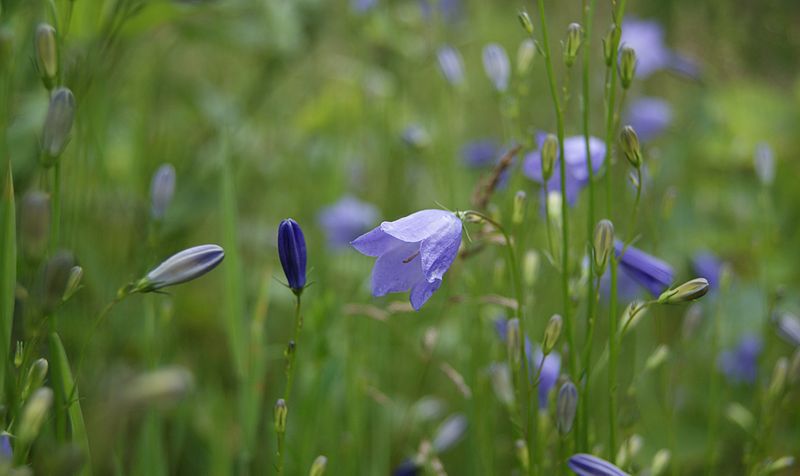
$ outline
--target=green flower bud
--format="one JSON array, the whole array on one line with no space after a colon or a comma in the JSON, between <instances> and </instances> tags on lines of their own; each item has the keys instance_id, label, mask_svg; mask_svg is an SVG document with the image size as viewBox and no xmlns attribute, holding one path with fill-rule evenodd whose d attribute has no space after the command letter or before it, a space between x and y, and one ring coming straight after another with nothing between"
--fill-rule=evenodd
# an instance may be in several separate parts
<instances>
[{"instance_id":1,"label":"green flower bud","mask_svg":"<svg viewBox=\"0 0 800 476\"><path fill-rule=\"evenodd\" d=\"M532 21L527 11L523 10L518 12L518 18L522 27L529 35L533 33L534 30Z\"/></svg>"},{"instance_id":2,"label":"green flower bud","mask_svg":"<svg viewBox=\"0 0 800 476\"><path fill-rule=\"evenodd\" d=\"M32 393L40 388L43 384L48 371L48 362L45 358L40 358L33 363L29 369L21 395L21 400L26 400Z\"/></svg>"},{"instance_id":3,"label":"green flower bud","mask_svg":"<svg viewBox=\"0 0 800 476\"><path fill-rule=\"evenodd\" d=\"M46 250L48 241L50 221L50 199L49 195L41 191L34 190L25 193L20 204L20 213L19 222L22 248L24 252L28 257L35 258L41 258L44 254Z\"/></svg>"},{"instance_id":4,"label":"green flower bud","mask_svg":"<svg viewBox=\"0 0 800 476\"><path fill-rule=\"evenodd\" d=\"M637 59L635 50L628 46L624 46L621 51L621 56L619 66L619 72L621 83L623 89L628 89L634 79L637 66Z\"/></svg>"},{"instance_id":5,"label":"green flower bud","mask_svg":"<svg viewBox=\"0 0 800 476\"><path fill-rule=\"evenodd\" d=\"M545 330L542 346L542 350L545 356L546 355L550 354L559 339L563 324L562 316L556 314L551 317Z\"/></svg>"},{"instance_id":6,"label":"green flower bud","mask_svg":"<svg viewBox=\"0 0 800 476\"><path fill-rule=\"evenodd\" d=\"M566 40L563 45L563 54L565 63L567 67L572 67L582 42L582 29L579 23L571 23L568 27Z\"/></svg>"},{"instance_id":7,"label":"green flower bud","mask_svg":"<svg viewBox=\"0 0 800 476\"><path fill-rule=\"evenodd\" d=\"M642 158L640 145L638 136L633 127L626 125L622 130L620 134L620 146L628 162L635 168L640 168L642 163Z\"/></svg>"},{"instance_id":8,"label":"green flower bud","mask_svg":"<svg viewBox=\"0 0 800 476\"><path fill-rule=\"evenodd\" d=\"M670 351L667 345L662 344L658 346L652 354L647 358L645 366L646 370L650 371L654 370L663 364L669 357Z\"/></svg>"},{"instance_id":9,"label":"green flower bud","mask_svg":"<svg viewBox=\"0 0 800 476\"><path fill-rule=\"evenodd\" d=\"M709 288L709 282L704 278L695 278L673 289L669 289L661 294L658 299L658 304L673 304L691 301L698 299L706 294Z\"/></svg>"},{"instance_id":10,"label":"green flower bud","mask_svg":"<svg viewBox=\"0 0 800 476\"><path fill-rule=\"evenodd\" d=\"M599 221L595 227L594 233L593 248L595 271L598 276L602 276L604 274L609 257L613 249L614 243L614 227L612 222L608 219L604 219Z\"/></svg>"},{"instance_id":11,"label":"green flower bud","mask_svg":"<svg viewBox=\"0 0 800 476\"><path fill-rule=\"evenodd\" d=\"M71 268L65 289L62 297L62 301L67 302L82 286L80 285L83 275L83 268L79 266L75 266Z\"/></svg>"},{"instance_id":12,"label":"green flower bud","mask_svg":"<svg viewBox=\"0 0 800 476\"><path fill-rule=\"evenodd\" d=\"M288 408L284 399L278 399L274 407L274 424L276 433L281 434L285 433L286 428L286 424L288 413Z\"/></svg>"},{"instance_id":13,"label":"green flower bud","mask_svg":"<svg viewBox=\"0 0 800 476\"><path fill-rule=\"evenodd\" d=\"M522 75L529 71L536 54L536 49L534 41L530 38L525 38L520 44L517 53L517 73Z\"/></svg>"},{"instance_id":14,"label":"green flower bud","mask_svg":"<svg viewBox=\"0 0 800 476\"><path fill-rule=\"evenodd\" d=\"M750 411L742 405L738 403L732 403L727 406L725 413L727 418L742 428L744 431L749 433L753 427L755 419Z\"/></svg>"},{"instance_id":15,"label":"green flower bud","mask_svg":"<svg viewBox=\"0 0 800 476\"><path fill-rule=\"evenodd\" d=\"M525 212L527 197L525 192L521 190L516 192L514 199L512 215L512 224L518 225L522 223L525 216Z\"/></svg>"},{"instance_id":16,"label":"green flower bud","mask_svg":"<svg viewBox=\"0 0 800 476\"><path fill-rule=\"evenodd\" d=\"M786 387L789 367L789 360L785 357L781 357L776 362L768 390L768 393L771 398L775 398L780 397Z\"/></svg>"},{"instance_id":17,"label":"green flower bud","mask_svg":"<svg viewBox=\"0 0 800 476\"><path fill-rule=\"evenodd\" d=\"M614 51L612 51L613 45L613 40L615 32L616 27L612 25L602 40L604 59L605 65L610 68L613 64L614 58Z\"/></svg>"},{"instance_id":18,"label":"green flower bud","mask_svg":"<svg viewBox=\"0 0 800 476\"><path fill-rule=\"evenodd\" d=\"M21 367L24 360L24 341L17 341L16 346L14 360L14 366L17 368Z\"/></svg>"},{"instance_id":19,"label":"green flower bud","mask_svg":"<svg viewBox=\"0 0 800 476\"><path fill-rule=\"evenodd\" d=\"M319 455L314 461L309 472L309 476L322 476L325 472L327 464L327 459L324 455Z\"/></svg>"},{"instance_id":20,"label":"green flower bud","mask_svg":"<svg viewBox=\"0 0 800 476\"><path fill-rule=\"evenodd\" d=\"M73 94L68 88L57 88L52 94L42 134L42 160L45 167L51 167L62 153L67 145L74 120L75 108L75 102Z\"/></svg>"},{"instance_id":21,"label":"green flower bud","mask_svg":"<svg viewBox=\"0 0 800 476\"><path fill-rule=\"evenodd\" d=\"M540 261L538 252L534 250L528 250L525 254L523 260L523 277L525 285L529 287L533 286L535 284L538 273Z\"/></svg>"},{"instance_id":22,"label":"green flower bud","mask_svg":"<svg viewBox=\"0 0 800 476\"><path fill-rule=\"evenodd\" d=\"M659 476L665 473L669 465L671 457L670 450L662 449L657 451L653 458L651 466L651 476Z\"/></svg>"},{"instance_id":23,"label":"green flower bud","mask_svg":"<svg viewBox=\"0 0 800 476\"><path fill-rule=\"evenodd\" d=\"M514 318L509 320L508 320L506 328L506 338L507 350L514 368L518 367L521 360L522 346L522 337L520 333L519 323L519 319Z\"/></svg>"},{"instance_id":24,"label":"green flower bud","mask_svg":"<svg viewBox=\"0 0 800 476\"><path fill-rule=\"evenodd\" d=\"M42 23L38 25L35 35L36 65L42 80L46 88L50 90L54 87L57 79L58 71L58 53L56 33L55 29L49 24Z\"/></svg>"},{"instance_id":25,"label":"green flower bud","mask_svg":"<svg viewBox=\"0 0 800 476\"><path fill-rule=\"evenodd\" d=\"M17 436L19 443L22 448L27 448L35 439L38 435L42 425L53 403L53 393L51 388L43 387L36 390L30 398L22 412Z\"/></svg>"},{"instance_id":26,"label":"green flower bud","mask_svg":"<svg viewBox=\"0 0 800 476\"><path fill-rule=\"evenodd\" d=\"M544 181L549 180L553 173L555 161L558 155L559 149L557 136L552 134L548 134L545 139L541 149L542 174Z\"/></svg>"}]
</instances>

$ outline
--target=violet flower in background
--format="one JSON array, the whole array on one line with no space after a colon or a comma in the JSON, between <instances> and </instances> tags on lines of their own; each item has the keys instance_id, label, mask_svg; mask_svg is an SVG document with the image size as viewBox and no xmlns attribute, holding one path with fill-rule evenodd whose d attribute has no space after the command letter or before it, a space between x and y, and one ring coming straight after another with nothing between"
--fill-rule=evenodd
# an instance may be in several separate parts
<instances>
[{"instance_id":1,"label":"violet flower in background","mask_svg":"<svg viewBox=\"0 0 800 476\"><path fill-rule=\"evenodd\" d=\"M717 256L712 253L707 251L703 251L695 254L691 261L691 267L694 276L704 278L708 281L711 290L717 289L719 285L723 263Z\"/></svg>"},{"instance_id":2,"label":"violet flower in background","mask_svg":"<svg viewBox=\"0 0 800 476\"><path fill-rule=\"evenodd\" d=\"M392 222L384 222L378 227L354 240L351 244L359 252L368 256L377 257L372 273L371 285L373 296L383 296L389 293L410 291L410 301L413 308L418 311L441 285L443 277L454 261L461 243L462 223L452 212L441 210L423 210Z\"/></svg>"},{"instance_id":3,"label":"violet flower in background","mask_svg":"<svg viewBox=\"0 0 800 476\"><path fill-rule=\"evenodd\" d=\"M278 231L278 252L281 264L290 289L298 296L305 288L306 282L307 250L304 235L300 227L293 219L289 218L282 221L279 226Z\"/></svg>"},{"instance_id":4,"label":"violet flower in background","mask_svg":"<svg viewBox=\"0 0 800 476\"><path fill-rule=\"evenodd\" d=\"M623 22L620 44L633 48L636 53L637 60L636 76L643 79L655 72L664 69L671 69L691 77L695 77L699 75L698 67L694 62L676 53L665 45L665 33L661 24L653 20L643 20L628 16Z\"/></svg>"},{"instance_id":5,"label":"violet flower in background","mask_svg":"<svg viewBox=\"0 0 800 476\"><path fill-rule=\"evenodd\" d=\"M636 131L640 140L645 142L653 139L662 133L671 123L673 116L672 108L667 102L661 99L650 97L643 97L635 101L628 107L625 122L633 127Z\"/></svg>"},{"instance_id":6,"label":"violet flower in background","mask_svg":"<svg viewBox=\"0 0 800 476\"><path fill-rule=\"evenodd\" d=\"M395 476L417 476L421 474L423 468L418 464L414 461L410 459L406 459L398 466L393 470L392 475Z\"/></svg>"},{"instance_id":7,"label":"violet flower in background","mask_svg":"<svg viewBox=\"0 0 800 476\"><path fill-rule=\"evenodd\" d=\"M769 144L761 141L756 148L754 158L754 165L756 174L758 178L763 185L768 186L774 182L775 176L775 161L773 151Z\"/></svg>"},{"instance_id":8,"label":"violet flower in background","mask_svg":"<svg viewBox=\"0 0 800 476\"><path fill-rule=\"evenodd\" d=\"M445 21L452 22L458 19L458 18L461 13L461 0L420 0L420 7L423 17L428 20L432 19L436 13L434 7L438 10L438 12Z\"/></svg>"},{"instance_id":9,"label":"violet flower in background","mask_svg":"<svg viewBox=\"0 0 800 476\"><path fill-rule=\"evenodd\" d=\"M372 227L378 218L378 209L373 205L359 200L351 196L345 196L335 203L323 208L318 215L318 220L326 236L329 246L336 248L347 247L351 241Z\"/></svg>"},{"instance_id":10,"label":"violet flower in background","mask_svg":"<svg viewBox=\"0 0 800 476\"><path fill-rule=\"evenodd\" d=\"M437 53L437 57L440 69L446 80L451 84L455 86L460 86L464 84L465 80L465 76L463 62L461 55L457 50L450 46L442 46Z\"/></svg>"},{"instance_id":11,"label":"violet flower in background","mask_svg":"<svg viewBox=\"0 0 800 476\"><path fill-rule=\"evenodd\" d=\"M629 277L646 289L652 296L657 297L668 288L674 279L674 272L672 267L667 263L632 246L627 247L622 255L623 245L622 241L616 240L614 245L615 249L615 254L619 262L619 269Z\"/></svg>"},{"instance_id":12,"label":"violet flower in background","mask_svg":"<svg viewBox=\"0 0 800 476\"><path fill-rule=\"evenodd\" d=\"M430 136L425 128L419 124L413 123L405 127L401 135L403 142L410 147L417 149L422 149L429 145L431 140Z\"/></svg>"},{"instance_id":13,"label":"violet flower in background","mask_svg":"<svg viewBox=\"0 0 800 476\"><path fill-rule=\"evenodd\" d=\"M484 47L482 55L484 70L498 92L505 92L508 86L510 71L510 62L506 52L499 44L493 43Z\"/></svg>"},{"instance_id":14,"label":"violet flower in background","mask_svg":"<svg viewBox=\"0 0 800 476\"><path fill-rule=\"evenodd\" d=\"M491 139L480 139L468 143L461 148L462 162L468 167L477 169L482 168L488 168L494 165L500 155L499 147L498 143Z\"/></svg>"},{"instance_id":15,"label":"violet flower in background","mask_svg":"<svg viewBox=\"0 0 800 476\"><path fill-rule=\"evenodd\" d=\"M157 170L152 177L150 193L151 197L151 216L156 220L161 220L165 214L166 210L172 199L175 189L176 173L174 167L170 164L163 164Z\"/></svg>"},{"instance_id":16,"label":"violet flower in background","mask_svg":"<svg viewBox=\"0 0 800 476\"><path fill-rule=\"evenodd\" d=\"M775 324L777 329L778 335L786 341L796 347L800 347L800 318L789 313L781 313L775 320Z\"/></svg>"},{"instance_id":17,"label":"violet flower in background","mask_svg":"<svg viewBox=\"0 0 800 476\"><path fill-rule=\"evenodd\" d=\"M735 348L721 353L719 357L718 364L719 369L724 373L729 380L736 383L746 383L751 384L755 382L758 370L758 359L762 349L762 343L760 338L754 334L743 335Z\"/></svg>"},{"instance_id":18,"label":"violet flower in background","mask_svg":"<svg viewBox=\"0 0 800 476\"><path fill-rule=\"evenodd\" d=\"M579 453L570 457L567 464L570 469L578 476L630 476L616 466L607 461L592 455Z\"/></svg>"},{"instance_id":19,"label":"violet flower in background","mask_svg":"<svg viewBox=\"0 0 800 476\"><path fill-rule=\"evenodd\" d=\"M373 8L377 5L377 0L351 0L350 2L351 10L356 13L362 14L367 12Z\"/></svg>"}]
</instances>

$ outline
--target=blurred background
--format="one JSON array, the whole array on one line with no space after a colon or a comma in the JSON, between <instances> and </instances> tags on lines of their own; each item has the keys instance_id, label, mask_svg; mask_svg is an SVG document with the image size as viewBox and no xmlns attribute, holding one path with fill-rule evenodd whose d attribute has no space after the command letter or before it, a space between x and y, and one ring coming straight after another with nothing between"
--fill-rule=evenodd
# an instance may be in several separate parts
<instances>
[{"instance_id":1,"label":"blurred background","mask_svg":"<svg viewBox=\"0 0 800 476\"><path fill-rule=\"evenodd\" d=\"M303 294L304 322L287 433L286 474L306 474L317 455L328 457L327 474L386 475L416 453L449 415L466 416L466 432L439 456L447 474L511 474L517 467L512 426L496 395L490 365L504 359L504 343L495 336L493 320L511 312L494 298L511 295L499 246L456 262L439 290L419 313L411 312L405 295L370 297L370 260L345 244L380 223L426 208L469 209L473 190L507 148L520 143L523 155L535 150L535 133L556 131L542 54L526 59L517 11L529 8L539 35L535 3L467 0L264 0L260 1L2 0L0 8L2 162L10 160L17 207L18 248L16 305L12 342L24 341L34 357L48 357L47 331L59 333L77 380L95 474L271 474L274 470L273 405L285 389L284 349L293 332L294 295L284 286L276 248L277 226L282 218L293 217L307 235L310 288ZM795 185L800 172L800 2L790 1L673 0L629 3L625 19L642 28L639 75L625 95L623 122L638 122L646 170L636 245L673 265L678 283L697 276L698 259L724 269L727 282L695 306L652 310L625 344L622 364L621 439L640 434L642 446L624 465L633 474L643 474L660 448L671 450L670 474L706 474L708 415L720 415L715 474L745 474L741 455L760 438L724 415L732 402L773 423L762 456L775 459L800 452L800 414L797 388L770 418L761 414L760 400L778 356L790 356L795 345L776 335L771 315L800 312L800 188ZM48 100L35 65L34 37L39 22L52 23L59 35L60 82L75 94L75 119L70 141L61 157L61 229L58 250L35 244L42 231L24 196L51 188L38 159ZM528 193L525 249L539 252L529 287L529 335L537 341L550 315L560 311L558 273L545 256L539 185L522 175L520 155L492 201L491 212L508 220L516 190ZM133 295L114 307L93 332L94 320L119 289L182 248L214 242L226 248L226 261L208 276L160 294ZM557 79L566 88L566 136L581 135L581 64L569 70L559 61L568 23L581 20L581 1L546 2ZM603 39L612 21L609 2L598 1L590 41L590 131L605 138ZM193 390L133 409L120 402L137 377L169 365L190 371ZM75 474L85 454L63 443L47 422L29 457L35 474ZM719 316L719 353L737 351L748 337L758 341L752 379L729 370L709 344L712 316ZM151 178L162 163L175 166L175 191L162 219L152 219ZM507 89L500 92L484 72L482 49L492 42L505 48L512 68ZM84 270L81 290L61 306L48 306L51 294L61 295L67 271L76 263ZM621 166L614 174L617 220L624 222L634 197ZM589 404L595 445L604 448L607 394ZM573 256L581 255L587 200L584 192L573 209ZM666 365L645 373L646 359L660 343L671 349ZM458 53L463 69L449 72L440 52L448 46ZM718 402L708 400L708 381L723 372ZM349 196L368 208L336 210L328 208ZM645 71L648 52L670 58ZM759 160L773 164L773 176L756 166ZM575 258L574 280L580 285L580 259Z\"/></svg>"}]
</instances>

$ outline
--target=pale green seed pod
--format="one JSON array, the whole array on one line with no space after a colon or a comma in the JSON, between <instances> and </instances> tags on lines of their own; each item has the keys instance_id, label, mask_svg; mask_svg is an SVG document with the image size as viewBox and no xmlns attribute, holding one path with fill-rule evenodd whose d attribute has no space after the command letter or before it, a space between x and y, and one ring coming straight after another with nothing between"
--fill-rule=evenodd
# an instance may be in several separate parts
<instances>
[{"instance_id":1,"label":"pale green seed pod","mask_svg":"<svg viewBox=\"0 0 800 476\"><path fill-rule=\"evenodd\" d=\"M554 165L559 152L558 150L559 146L557 137L552 134L548 134L545 139L541 149L541 160L542 174L544 181L549 180L554 171Z\"/></svg>"},{"instance_id":2,"label":"pale green seed pod","mask_svg":"<svg viewBox=\"0 0 800 476\"><path fill-rule=\"evenodd\" d=\"M621 56L619 66L619 72L621 84L624 89L628 89L630 86L634 78L638 62L635 50L628 46L624 46L621 51Z\"/></svg>"},{"instance_id":3,"label":"pale green seed pod","mask_svg":"<svg viewBox=\"0 0 800 476\"><path fill-rule=\"evenodd\" d=\"M771 398L776 398L781 396L786 388L789 366L789 360L785 357L781 357L776 362L768 390L768 393Z\"/></svg>"},{"instance_id":4,"label":"pale green seed pod","mask_svg":"<svg viewBox=\"0 0 800 476\"><path fill-rule=\"evenodd\" d=\"M564 61L567 67L572 67L574 63L582 42L583 31L580 24L576 23L571 23L568 27L566 39L563 46L563 51Z\"/></svg>"},{"instance_id":5,"label":"pale green seed pod","mask_svg":"<svg viewBox=\"0 0 800 476\"><path fill-rule=\"evenodd\" d=\"M705 278L695 278L673 289L668 290L661 294L658 299L658 304L674 304L692 301L700 298L708 292L709 284Z\"/></svg>"},{"instance_id":6,"label":"pale green seed pod","mask_svg":"<svg viewBox=\"0 0 800 476\"><path fill-rule=\"evenodd\" d=\"M17 437L21 447L26 448L35 440L38 435L42 425L53 403L53 393L51 389L43 386L34 392L23 409L17 433Z\"/></svg>"},{"instance_id":7,"label":"pale green seed pod","mask_svg":"<svg viewBox=\"0 0 800 476\"><path fill-rule=\"evenodd\" d=\"M620 147L624 155L630 164L637 169L641 167L642 161L642 157L640 144L638 136L632 126L626 124L623 128L620 134Z\"/></svg>"},{"instance_id":8,"label":"pale green seed pod","mask_svg":"<svg viewBox=\"0 0 800 476\"><path fill-rule=\"evenodd\" d=\"M327 459L324 455L319 455L314 461L309 472L309 476L322 476L325 472L327 465Z\"/></svg>"},{"instance_id":9,"label":"pale green seed pod","mask_svg":"<svg viewBox=\"0 0 800 476\"><path fill-rule=\"evenodd\" d=\"M527 200L527 196L525 192L521 190L516 192L513 203L512 218L512 223L516 225L520 224L524 221L526 209Z\"/></svg>"},{"instance_id":10,"label":"pale green seed pod","mask_svg":"<svg viewBox=\"0 0 800 476\"><path fill-rule=\"evenodd\" d=\"M68 88L57 88L52 94L42 134L42 159L44 167L51 167L63 152L69 140L75 113L75 102L73 94Z\"/></svg>"},{"instance_id":11,"label":"pale green seed pod","mask_svg":"<svg viewBox=\"0 0 800 476\"><path fill-rule=\"evenodd\" d=\"M521 360L522 346L522 338L519 326L519 319L515 318L508 320L506 330L506 342L508 354L511 359L512 365L516 368L518 367Z\"/></svg>"},{"instance_id":12,"label":"pale green seed pod","mask_svg":"<svg viewBox=\"0 0 800 476\"><path fill-rule=\"evenodd\" d=\"M42 80L46 88L50 91L55 85L57 80L58 70L58 52L56 31L50 24L42 23L37 26L35 35L36 65Z\"/></svg>"},{"instance_id":13,"label":"pale green seed pod","mask_svg":"<svg viewBox=\"0 0 800 476\"><path fill-rule=\"evenodd\" d=\"M654 455L651 467L651 476L660 476L666 473L670 463L671 458L671 454L669 450L665 449L661 449Z\"/></svg>"},{"instance_id":14,"label":"pale green seed pod","mask_svg":"<svg viewBox=\"0 0 800 476\"><path fill-rule=\"evenodd\" d=\"M518 12L518 18L522 27L529 35L533 33L534 29L532 21L527 11L523 10Z\"/></svg>"},{"instance_id":15,"label":"pale green seed pod","mask_svg":"<svg viewBox=\"0 0 800 476\"><path fill-rule=\"evenodd\" d=\"M603 276L614 245L614 227L612 222L608 219L604 219L599 221L595 227L593 241L593 250L595 267L595 271L598 276Z\"/></svg>"},{"instance_id":16,"label":"pale green seed pod","mask_svg":"<svg viewBox=\"0 0 800 476\"><path fill-rule=\"evenodd\" d=\"M25 384L21 393L21 400L26 401L30 395L41 387L46 377L48 370L48 362L45 358L40 358L31 365L25 380Z\"/></svg>"},{"instance_id":17,"label":"pale green seed pod","mask_svg":"<svg viewBox=\"0 0 800 476\"><path fill-rule=\"evenodd\" d=\"M286 428L286 424L288 413L288 408L284 399L278 399L274 407L273 413L274 415L274 424L276 433L281 434L285 433Z\"/></svg>"},{"instance_id":18,"label":"pale green seed pod","mask_svg":"<svg viewBox=\"0 0 800 476\"><path fill-rule=\"evenodd\" d=\"M545 330L542 346L542 350L545 356L551 353L557 343L561 333L563 325L563 320L561 316L556 314L551 317Z\"/></svg>"}]
</instances>

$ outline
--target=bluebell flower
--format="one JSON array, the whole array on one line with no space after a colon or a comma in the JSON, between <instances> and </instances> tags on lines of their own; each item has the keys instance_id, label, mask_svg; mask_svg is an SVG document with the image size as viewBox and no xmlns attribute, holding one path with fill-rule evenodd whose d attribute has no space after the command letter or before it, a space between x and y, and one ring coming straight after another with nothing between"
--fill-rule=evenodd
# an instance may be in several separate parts
<instances>
[{"instance_id":1,"label":"bluebell flower","mask_svg":"<svg viewBox=\"0 0 800 476\"><path fill-rule=\"evenodd\" d=\"M718 364L719 369L725 374L727 378L736 383L747 383L751 384L755 382L758 370L758 359L762 349L762 341L756 334L746 334L741 337L739 342L735 348L721 353L719 357Z\"/></svg>"},{"instance_id":2,"label":"bluebell flower","mask_svg":"<svg viewBox=\"0 0 800 476\"><path fill-rule=\"evenodd\" d=\"M351 243L356 250L367 256L377 257L372 273L371 284L373 296L383 296L389 293L410 291L410 301L413 308L418 311L441 285L443 277L454 261L461 243L462 223L453 212L438 210L423 210L392 222L384 222L378 227L359 237Z\"/></svg>"},{"instance_id":3,"label":"bluebell flower","mask_svg":"<svg viewBox=\"0 0 800 476\"><path fill-rule=\"evenodd\" d=\"M800 347L800 318L789 313L782 313L776 317L775 323L779 335L785 340L796 347Z\"/></svg>"},{"instance_id":4,"label":"bluebell flower","mask_svg":"<svg viewBox=\"0 0 800 476\"><path fill-rule=\"evenodd\" d=\"M762 142L757 145L754 157L754 165L757 176L762 184L768 186L774 182L775 174L775 161L773 151L769 144Z\"/></svg>"},{"instance_id":5,"label":"bluebell flower","mask_svg":"<svg viewBox=\"0 0 800 476\"><path fill-rule=\"evenodd\" d=\"M646 142L653 139L662 133L672 122L673 114L671 106L665 101L661 99L649 97L643 97L631 103L627 110L625 122L631 125L636 131L641 141Z\"/></svg>"},{"instance_id":6,"label":"bluebell flower","mask_svg":"<svg viewBox=\"0 0 800 476\"><path fill-rule=\"evenodd\" d=\"M574 205L577 200L579 192L588 184L589 176L587 168L587 157L584 136L573 136L564 139L564 145L566 180L566 197L570 206ZM544 185L542 169L541 148L545 138L545 134L537 134L538 149L526 155L522 167L524 175L538 183ZM603 141L595 137L591 137L589 142L593 171L596 177L606 157L605 145ZM552 176L547 182L547 192L561 192L559 157L555 163ZM541 192L544 198L544 186Z\"/></svg>"},{"instance_id":7,"label":"bluebell flower","mask_svg":"<svg viewBox=\"0 0 800 476\"><path fill-rule=\"evenodd\" d=\"M175 189L176 173L174 167L170 164L162 164L152 176L150 193L151 197L151 216L156 220L162 219L172 199Z\"/></svg>"},{"instance_id":8,"label":"bluebell flower","mask_svg":"<svg viewBox=\"0 0 800 476\"><path fill-rule=\"evenodd\" d=\"M577 476L630 476L614 465L598 457L588 454L576 454L568 459L568 466Z\"/></svg>"},{"instance_id":9,"label":"bluebell flower","mask_svg":"<svg viewBox=\"0 0 800 476\"><path fill-rule=\"evenodd\" d=\"M438 50L437 55L439 66L446 80L451 84L455 86L461 86L465 81L465 77L462 57L457 50L450 46L443 46Z\"/></svg>"},{"instance_id":10,"label":"bluebell flower","mask_svg":"<svg viewBox=\"0 0 800 476\"><path fill-rule=\"evenodd\" d=\"M622 242L618 240L615 243L615 254L619 260L619 269L626 274L649 292L652 296L657 297L668 288L674 279L674 272L671 266L667 263L632 246L628 246L624 254L621 255L624 246Z\"/></svg>"},{"instance_id":11,"label":"bluebell flower","mask_svg":"<svg viewBox=\"0 0 800 476\"><path fill-rule=\"evenodd\" d=\"M374 205L361 201L351 196L345 196L335 203L322 209L318 216L318 220L326 235L327 241L331 247L340 248L348 246L351 240L368 230L378 218L378 210Z\"/></svg>"},{"instance_id":12,"label":"bluebell flower","mask_svg":"<svg viewBox=\"0 0 800 476\"><path fill-rule=\"evenodd\" d=\"M194 247L184 250L170 257L150 272L134 286L133 292L149 292L195 279L209 272L222 262L224 258L224 251L219 245L209 244Z\"/></svg>"},{"instance_id":13,"label":"bluebell flower","mask_svg":"<svg viewBox=\"0 0 800 476\"><path fill-rule=\"evenodd\" d=\"M554 388L560 374L561 361L561 357L559 353L554 351L545 357L541 349L538 345L534 346L529 338L525 335L525 355L528 360L528 365L531 380L535 375L536 371L541 367L541 372L539 376L538 389L538 399L540 408L546 408L548 405L548 400L550 392ZM494 321L496 331L501 340L505 341L507 329L507 319L501 317Z\"/></svg>"},{"instance_id":14,"label":"bluebell flower","mask_svg":"<svg viewBox=\"0 0 800 476\"><path fill-rule=\"evenodd\" d=\"M305 288L306 280L307 250L304 235L300 227L293 219L289 218L282 221L279 226L278 233L278 250L280 261L290 289L297 295Z\"/></svg>"},{"instance_id":15,"label":"bluebell flower","mask_svg":"<svg viewBox=\"0 0 800 476\"><path fill-rule=\"evenodd\" d=\"M716 255L708 251L697 252L692 258L691 265L694 276L704 278L709 282L709 286L711 290L717 289L720 283L721 274L723 263Z\"/></svg>"},{"instance_id":16,"label":"bluebell flower","mask_svg":"<svg viewBox=\"0 0 800 476\"><path fill-rule=\"evenodd\" d=\"M484 47L482 55L484 70L498 92L505 92L508 86L510 71L510 62L507 54L503 47L496 43L492 43Z\"/></svg>"},{"instance_id":17,"label":"bluebell flower","mask_svg":"<svg viewBox=\"0 0 800 476\"><path fill-rule=\"evenodd\" d=\"M697 66L690 60L676 53L666 46L664 29L657 21L640 19L629 17L623 21L620 45L628 46L634 49L638 62L636 73L637 77L644 78L659 70L670 69L695 78L699 73Z\"/></svg>"},{"instance_id":18,"label":"bluebell flower","mask_svg":"<svg viewBox=\"0 0 800 476\"><path fill-rule=\"evenodd\" d=\"M461 152L463 163L470 168L487 168L493 166L497 161L500 155L499 150L499 146L496 141L489 139L480 139L468 143L462 147Z\"/></svg>"}]
</instances>

